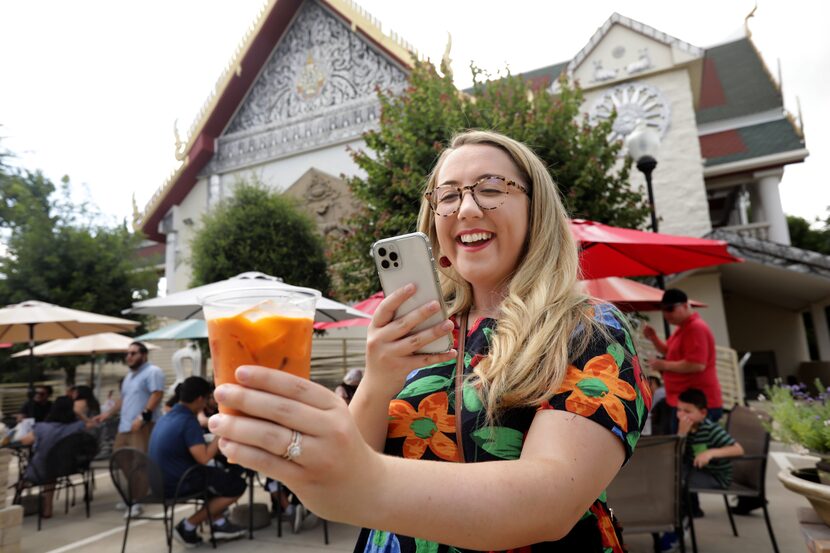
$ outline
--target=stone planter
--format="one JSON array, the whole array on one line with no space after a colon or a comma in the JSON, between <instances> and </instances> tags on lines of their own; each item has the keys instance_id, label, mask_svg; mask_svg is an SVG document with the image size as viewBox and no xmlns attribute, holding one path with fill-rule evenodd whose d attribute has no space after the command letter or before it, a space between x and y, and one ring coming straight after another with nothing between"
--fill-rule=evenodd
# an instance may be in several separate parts
<instances>
[{"instance_id":1,"label":"stone planter","mask_svg":"<svg viewBox=\"0 0 830 553\"><path fill-rule=\"evenodd\" d=\"M778 479L789 491L805 496L821 519L826 525L830 526L830 485L819 483L816 470L807 469L803 469L798 471L791 471L783 470L778 473Z\"/></svg>"}]
</instances>

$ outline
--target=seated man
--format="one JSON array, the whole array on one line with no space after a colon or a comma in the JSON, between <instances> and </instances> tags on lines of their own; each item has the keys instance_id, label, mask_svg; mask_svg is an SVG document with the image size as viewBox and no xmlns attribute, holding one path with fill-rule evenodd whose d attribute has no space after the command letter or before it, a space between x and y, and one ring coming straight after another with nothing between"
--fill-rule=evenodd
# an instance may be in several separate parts
<instances>
[{"instance_id":1,"label":"seated man","mask_svg":"<svg viewBox=\"0 0 830 553\"><path fill-rule=\"evenodd\" d=\"M196 415L205 408L212 391L211 385L203 378L194 376L186 379L181 385L179 402L157 422L151 435L148 455L161 469L164 479L165 493L169 498L174 495L178 481L187 469L196 464L206 465L218 453L218 439L207 445ZM244 493L246 486L244 479L217 467L208 467L208 486L210 498L207 509L203 508L188 518L181 520L175 527L174 536L187 547L194 547L203 541L196 531L196 527L207 518L209 508L215 539L229 539L242 536L245 530L227 520L223 515L224 511ZM204 488L203 473L197 472L181 486L180 495L195 493Z\"/></svg>"}]
</instances>

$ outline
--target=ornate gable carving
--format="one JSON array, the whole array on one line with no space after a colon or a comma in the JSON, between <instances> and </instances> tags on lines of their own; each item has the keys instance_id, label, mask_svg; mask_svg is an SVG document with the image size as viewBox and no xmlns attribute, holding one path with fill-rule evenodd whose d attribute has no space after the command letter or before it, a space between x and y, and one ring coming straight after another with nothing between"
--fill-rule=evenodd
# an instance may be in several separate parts
<instances>
[{"instance_id":1,"label":"ornate gable carving","mask_svg":"<svg viewBox=\"0 0 830 553\"><path fill-rule=\"evenodd\" d=\"M315 168L311 168L284 192L285 194L299 199L303 207L316 223L319 231L326 240L337 240L343 237L347 229L343 224L346 219L355 213L359 205L352 195L348 185L341 179L328 174Z\"/></svg>"},{"instance_id":2,"label":"ornate gable carving","mask_svg":"<svg viewBox=\"0 0 830 553\"><path fill-rule=\"evenodd\" d=\"M296 152L349 140L374 127L379 114L375 87L399 92L406 84L406 73L373 48L338 18L314 0L306 0L292 24L277 46L225 132L219 139L211 169L218 172L289 155Z\"/></svg>"}]
</instances>

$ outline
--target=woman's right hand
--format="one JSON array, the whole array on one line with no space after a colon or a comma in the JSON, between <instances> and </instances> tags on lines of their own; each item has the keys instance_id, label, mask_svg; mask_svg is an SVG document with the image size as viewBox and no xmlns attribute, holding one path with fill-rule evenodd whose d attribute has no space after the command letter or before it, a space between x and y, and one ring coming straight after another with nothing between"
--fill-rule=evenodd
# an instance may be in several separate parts
<instances>
[{"instance_id":1,"label":"woman's right hand","mask_svg":"<svg viewBox=\"0 0 830 553\"><path fill-rule=\"evenodd\" d=\"M409 373L418 368L455 359L457 353L454 348L446 352L433 354L416 354L415 352L431 342L451 332L453 328L452 322L448 320L416 333L409 335L416 326L441 310L438 301L430 302L397 319L393 318L396 310L415 293L415 284L409 284L392 293L380 303L373 317L367 333L366 356L366 374L361 385L373 388L377 392L390 399L402 388L406 377Z\"/></svg>"}]
</instances>

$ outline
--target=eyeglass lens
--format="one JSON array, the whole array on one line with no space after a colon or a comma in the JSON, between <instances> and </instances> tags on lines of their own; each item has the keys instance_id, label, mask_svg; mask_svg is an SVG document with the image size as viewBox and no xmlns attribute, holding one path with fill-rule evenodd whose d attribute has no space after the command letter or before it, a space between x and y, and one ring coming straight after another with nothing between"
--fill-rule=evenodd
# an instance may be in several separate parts
<instances>
[{"instance_id":1,"label":"eyeglass lens","mask_svg":"<svg viewBox=\"0 0 830 553\"><path fill-rule=\"evenodd\" d=\"M440 215L449 215L455 212L460 206L464 190L469 190L472 194L475 202L482 209L490 210L495 209L503 204L508 193L508 183L503 177L491 176L480 180L470 187L461 187L450 185L444 185L436 187L431 197L431 204L436 213Z\"/></svg>"}]
</instances>

